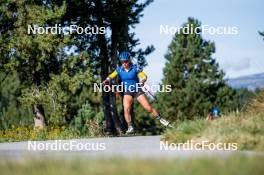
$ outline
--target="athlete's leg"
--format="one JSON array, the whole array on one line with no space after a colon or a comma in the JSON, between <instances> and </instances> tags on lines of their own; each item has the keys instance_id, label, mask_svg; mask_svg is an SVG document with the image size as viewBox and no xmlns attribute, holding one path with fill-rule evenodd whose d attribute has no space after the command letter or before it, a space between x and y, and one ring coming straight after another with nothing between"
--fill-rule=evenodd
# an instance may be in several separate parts
<instances>
[{"instance_id":1,"label":"athlete's leg","mask_svg":"<svg viewBox=\"0 0 264 175\"><path fill-rule=\"evenodd\" d=\"M125 119L128 125L132 123L131 118L131 106L133 102L133 97L130 95L124 95L123 100L124 113Z\"/></svg>"},{"instance_id":2,"label":"athlete's leg","mask_svg":"<svg viewBox=\"0 0 264 175\"><path fill-rule=\"evenodd\" d=\"M153 115L154 118L160 121L160 123L164 125L164 126L168 126L169 124L169 122L160 116L158 112L157 113L156 109L153 108L148 101L148 100L145 94L142 94L138 96L137 99L140 104L149 112Z\"/></svg>"},{"instance_id":3,"label":"athlete's leg","mask_svg":"<svg viewBox=\"0 0 264 175\"><path fill-rule=\"evenodd\" d=\"M144 108L145 109L153 115L153 117L157 117L159 114L156 110L156 109L152 107L147 98L145 94L142 94L138 96L137 99L137 100Z\"/></svg>"}]
</instances>

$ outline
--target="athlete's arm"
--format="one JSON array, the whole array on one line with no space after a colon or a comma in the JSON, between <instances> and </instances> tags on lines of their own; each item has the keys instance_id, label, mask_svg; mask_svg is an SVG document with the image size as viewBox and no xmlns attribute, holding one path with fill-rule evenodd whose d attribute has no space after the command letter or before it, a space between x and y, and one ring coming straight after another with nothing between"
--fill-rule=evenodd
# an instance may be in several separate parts
<instances>
[{"instance_id":1,"label":"athlete's arm","mask_svg":"<svg viewBox=\"0 0 264 175\"><path fill-rule=\"evenodd\" d=\"M110 74L106 79L106 80L103 81L103 84L108 84L110 81L111 80L115 78L118 74L116 70Z\"/></svg>"},{"instance_id":2,"label":"athlete's arm","mask_svg":"<svg viewBox=\"0 0 264 175\"><path fill-rule=\"evenodd\" d=\"M137 72L139 73L137 74L140 79L140 80L143 84L147 79L147 75L142 71L139 71L141 72Z\"/></svg>"},{"instance_id":3,"label":"athlete's arm","mask_svg":"<svg viewBox=\"0 0 264 175\"><path fill-rule=\"evenodd\" d=\"M109 78L109 80L114 79L118 74L116 70L110 74L107 78Z\"/></svg>"}]
</instances>

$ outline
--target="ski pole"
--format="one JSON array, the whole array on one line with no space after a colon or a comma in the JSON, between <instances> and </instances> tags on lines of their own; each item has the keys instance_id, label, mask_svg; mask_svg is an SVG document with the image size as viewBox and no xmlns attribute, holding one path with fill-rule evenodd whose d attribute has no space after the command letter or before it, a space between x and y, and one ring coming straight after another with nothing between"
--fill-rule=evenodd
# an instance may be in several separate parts
<instances>
[{"instance_id":1,"label":"ski pole","mask_svg":"<svg viewBox=\"0 0 264 175\"><path fill-rule=\"evenodd\" d=\"M154 94L144 87L144 85L142 86L141 84L141 86L144 90L144 92L147 92L153 99L157 101L158 100L156 96Z\"/></svg>"}]
</instances>

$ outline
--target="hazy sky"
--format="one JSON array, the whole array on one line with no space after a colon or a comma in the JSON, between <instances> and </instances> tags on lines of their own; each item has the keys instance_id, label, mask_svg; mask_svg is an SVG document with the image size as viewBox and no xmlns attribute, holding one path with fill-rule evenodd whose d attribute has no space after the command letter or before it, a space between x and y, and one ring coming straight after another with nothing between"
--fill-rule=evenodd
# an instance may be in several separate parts
<instances>
[{"instance_id":1,"label":"hazy sky","mask_svg":"<svg viewBox=\"0 0 264 175\"><path fill-rule=\"evenodd\" d=\"M136 35L140 40L141 44L140 47L145 47L146 45L153 44L155 48L155 51L147 57L148 65L145 70L149 77L149 83L155 83L160 82L165 61L164 56L172 39L173 35L167 34L160 34L160 25L174 27L179 27L186 22L188 17L193 17L202 22L202 25L208 25L214 27L222 26L227 27L237 27L238 31L238 35L214 35L206 34L202 36L206 39L215 42L216 48L216 52L213 56L219 63L221 68L226 72L226 76L230 78L256 73L264 72L264 41L257 31L264 31L264 0L247 0L243 1L239 0L221 0L213 2L212 0L154 0L154 2L143 11L144 15L141 19L141 23L136 26Z\"/></svg>"}]
</instances>

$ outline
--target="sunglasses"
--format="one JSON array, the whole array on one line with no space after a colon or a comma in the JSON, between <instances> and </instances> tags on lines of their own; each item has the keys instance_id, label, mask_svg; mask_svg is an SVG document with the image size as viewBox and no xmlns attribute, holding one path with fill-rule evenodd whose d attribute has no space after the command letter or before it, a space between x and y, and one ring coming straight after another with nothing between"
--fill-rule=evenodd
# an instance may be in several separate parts
<instances>
[{"instance_id":1,"label":"sunglasses","mask_svg":"<svg viewBox=\"0 0 264 175\"><path fill-rule=\"evenodd\" d=\"M129 60L125 60L127 61L121 61L122 64L128 64L129 62Z\"/></svg>"}]
</instances>

